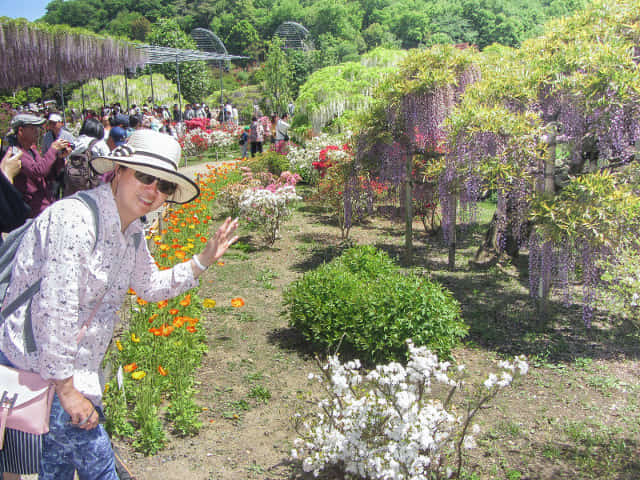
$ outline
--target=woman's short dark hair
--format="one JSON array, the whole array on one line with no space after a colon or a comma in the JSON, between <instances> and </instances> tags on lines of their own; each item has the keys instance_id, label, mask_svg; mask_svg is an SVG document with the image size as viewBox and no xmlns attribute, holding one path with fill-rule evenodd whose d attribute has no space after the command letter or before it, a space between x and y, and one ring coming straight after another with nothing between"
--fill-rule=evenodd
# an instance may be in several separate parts
<instances>
[{"instance_id":1,"label":"woman's short dark hair","mask_svg":"<svg viewBox=\"0 0 640 480\"><path fill-rule=\"evenodd\" d=\"M91 117L86 119L83 124L80 131L80 135L86 135L98 139L102 139L104 136L104 127L101 122L97 119Z\"/></svg>"}]
</instances>

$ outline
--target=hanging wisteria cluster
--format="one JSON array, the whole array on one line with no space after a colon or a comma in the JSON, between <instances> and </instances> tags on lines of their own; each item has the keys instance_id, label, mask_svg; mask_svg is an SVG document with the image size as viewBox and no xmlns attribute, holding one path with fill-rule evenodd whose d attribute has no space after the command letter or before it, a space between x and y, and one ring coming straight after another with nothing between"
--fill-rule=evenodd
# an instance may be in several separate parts
<instances>
[{"instance_id":1,"label":"hanging wisteria cluster","mask_svg":"<svg viewBox=\"0 0 640 480\"><path fill-rule=\"evenodd\" d=\"M84 80L91 78L101 78L114 74L123 72L125 68L136 68L145 64L143 52L137 49L134 44L112 38L100 36L67 27L30 23L26 21L1 18L0 26L0 88L13 89L27 86Z\"/></svg>"},{"instance_id":2,"label":"hanging wisteria cluster","mask_svg":"<svg viewBox=\"0 0 640 480\"><path fill-rule=\"evenodd\" d=\"M478 67L469 60L469 52L458 50L452 47L438 47L411 57L402 66L397 79L387 82L386 88L393 87L384 102L372 115L378 116L378 124L362 133L358 139L358 156L365 164L369 158L370 169L383 181L391 185L391 193L407 180L407 174L411 175L410 179L414 186L422 185L426 180L421 173L432 160L447 153L448 149L445 121L468 86L479 80L481 75ZM444 171L438 183L445 236L448 209L452 204L452 180L460 178L456 168L450 168ZM413 198L419 210L422 206L421 200L424 195L424 188L413 189L421 198ZM422 77L426 64L438 72L434 77ZM407 162L419 159L422 168L407 168ZM435 187L430 187L430 197L434 199ZM465 197L465 206L473 203ZM473 191L473 185L469 184L469 192ZM475 203L477 193L472 195ZM411 84L408 88L404 82Z\"/></svg>"}]
</instances>

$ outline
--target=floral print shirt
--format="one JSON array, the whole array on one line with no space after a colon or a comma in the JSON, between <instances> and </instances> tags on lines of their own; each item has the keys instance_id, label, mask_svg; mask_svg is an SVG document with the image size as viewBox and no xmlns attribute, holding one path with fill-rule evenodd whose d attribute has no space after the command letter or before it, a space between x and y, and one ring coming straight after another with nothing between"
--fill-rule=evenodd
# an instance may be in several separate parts
<instances>
[{"instance_id":1,"label":"floral print shirt","mask_svg":"<svg viewBox=\"0 0 640 480\"><path fill-rule=\"evenodd\" d=\"M122 306L129 287L135 290L140 297L148 301L159 301L173 297L197 285L189 262L181 263L168 270L159 271L147 247L141 222L136 219L122 234L120 220L110 185L106 184L87 192L95 199L99 210L98 229L90 208L82 202L71 197L57 202L45 210L34 222L25 235L18 251L11 282L3 305L8 304L38 279L42 279L41 287L30 303L17 309L0 328L0 349L17 368L38 372L45 379L63 379L73 376L74 386L97 405L101 401L101 389L98 374L101 362L112 337L117 318L117 312ZM23 332L24 324L29 307L37 352L27 353ZM97 310L89 325L85 326L97 304ZM83 336L78 335L81 329L85 331ZM136 246L136 235L140 240Z\"/></svg>"}]
</instances>

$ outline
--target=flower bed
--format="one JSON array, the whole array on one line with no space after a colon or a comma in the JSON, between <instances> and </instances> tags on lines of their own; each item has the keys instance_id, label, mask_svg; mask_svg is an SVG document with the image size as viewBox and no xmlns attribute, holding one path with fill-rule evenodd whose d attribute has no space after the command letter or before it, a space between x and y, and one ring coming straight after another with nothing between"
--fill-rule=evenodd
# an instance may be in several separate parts
<instances>
[{"instance_id":1,"label":"flower bed","mask_svg":"<svg viewBox=\"0 0 640 480\"><path fill-rule=\"evenodd\" d=\"M135 448L148 455L157 452L165 443L164 424L180 435L193 435L200 429L199 413L203 410L194 401L194 373L207 349L206 338L201 320L204 310L215 308L215 300L199 298L196 288L181 296L159 302L147 302L131 291L129 327L116 342L116 347L107 358L119 373L106 385L104 398L108 422L107 427L111 433L131 439ZM200 181L201 196L190 203L168 208L164 215L164 226L160 232L153 232L146 238L155 244L154 256L160 269L166 269L178 262L187 261L206 243L211 221L208 211L217 191L226 182L226 172L235 166L227 165L213 170ZM241 298L230 299L231 306L240 307L245 303ZM170 402L168 406L163 406L166 401Z\"/></svg>"}]
</instances>

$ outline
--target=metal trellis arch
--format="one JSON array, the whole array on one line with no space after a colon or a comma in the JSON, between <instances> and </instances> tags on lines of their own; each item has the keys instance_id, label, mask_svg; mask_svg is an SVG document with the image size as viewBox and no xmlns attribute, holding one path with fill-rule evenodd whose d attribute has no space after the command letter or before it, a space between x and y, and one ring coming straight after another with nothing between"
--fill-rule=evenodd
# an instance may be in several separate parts
<instances>
[{"instance_id":1,"label":"metal trellis arch","mask_svg":"<svg viewBox=\"0 0 640 480\"><path fill-rule=\"evenodd\" d=\"M279 36L283 41L285 49L295 49L305 51L312 51L314 48L310 33L304 26L298 23L289 21L287 22L283 22L277 29L274 35Z\"/></svg>"}]
</instances>

